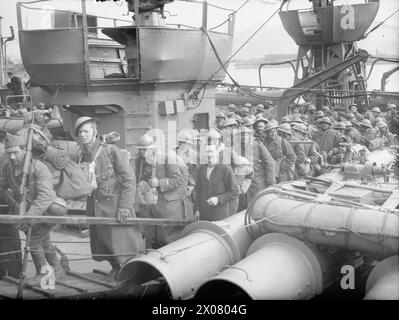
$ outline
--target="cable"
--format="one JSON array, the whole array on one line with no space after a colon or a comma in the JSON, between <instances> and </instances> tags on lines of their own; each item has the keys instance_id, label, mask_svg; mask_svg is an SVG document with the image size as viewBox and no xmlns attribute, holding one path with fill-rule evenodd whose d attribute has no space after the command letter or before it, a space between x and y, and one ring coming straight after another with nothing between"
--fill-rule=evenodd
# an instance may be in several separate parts
<instances>
[{"instance_id":1,"label":"cable","mask_svg":"<svg viewBox=\"0 0 399 320\"><path fill-rule=\"evenodd\" d=\"M283 2L275 12L263 23L262 24L238 49L223 63L221 63L222 66L213 73L206 82L207 85L219 71L224 68L225 70L224 66L241 50L257 33L273 18L275 14L277 14L284 2ZM204 30L203 30L204 32L206 31ZM209 35L208 38L209 40Z\"/></svg>"},{"instance_id":2,"label":"cable","mask_svg":"<svg viewBox=\"0 0 399 320\"><path fill-rule=\"evenodd\" d=\"M368 35L374 31L382 25L389 19L399 11L399 9L398 9L387 18L378 24L374 27L368 32L364 34L364 36L360 39L365 39Z\"/></svg>"},{"instance_id":3,"label":"cable","mask_svg":"<svg viewBox=\"0 0 399 320\"><path fill-rule=\"evenodd\" d=\"M239 8L228 15L228 18L221 23L209 29L209 31L211 31L218 28L223 25L230 20L231 16L239 12L249 1L250 0L246 0Z\"/></svg>"}]
</instances>

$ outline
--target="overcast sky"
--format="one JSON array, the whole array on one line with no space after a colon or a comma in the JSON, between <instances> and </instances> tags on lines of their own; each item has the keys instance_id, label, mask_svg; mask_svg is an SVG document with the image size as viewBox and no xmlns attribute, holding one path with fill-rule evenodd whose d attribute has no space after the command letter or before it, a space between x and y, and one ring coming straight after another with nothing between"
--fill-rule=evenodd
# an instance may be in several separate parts
<instances>
[{"instance_id":1,"label":"overcast sky","mask_svg":"<svg viewBox=\"0 0 399 320\"><path fill-rule=\"evenodd\" d=\"M293 41L286 33L282 26L278 14L262 29L240 53L239 58L260 57L273 53L296 53L297 47ZM238 13L236 19L235 41L234 48L239 47L278 7L280 1L270 0L250 0ZM399 12L366 39L360 42L359 46L374 54L376 49L382 52L399 56ZM175 1L172 5L166 5L168 23L180 23L199 26L201 22L201 5L179 1ZM98 3L94 0L87 0L88 12L98 15L126 19L132 19L127 15L127 7L124 1L117 3L112 2ZM12 25L17 32L16 6L16 0L0 0L0 14L3 18L2 23L3 36L9 36L9 26ZM381 0L380 9L372 27L399 8L399 0ZM54 0L44 3L49 8L72 10L80 10L80 0ZM46 11L28 11L31 13L23 19L31 27L39 23L46 23ZM226 11L210 7L208 27L218 25L226 17ZM209 0L208 3L236 10L246 0ZM15 59L20 59L18 41L12 41L7 46L8 55ZM292 0L292 8L297 5L309 5L309 1L303 0ZM360 1L341 0L342 3L351 3ZM31 6L38 7L42 4L33 4Z\"/></svg>"}]
</instances>

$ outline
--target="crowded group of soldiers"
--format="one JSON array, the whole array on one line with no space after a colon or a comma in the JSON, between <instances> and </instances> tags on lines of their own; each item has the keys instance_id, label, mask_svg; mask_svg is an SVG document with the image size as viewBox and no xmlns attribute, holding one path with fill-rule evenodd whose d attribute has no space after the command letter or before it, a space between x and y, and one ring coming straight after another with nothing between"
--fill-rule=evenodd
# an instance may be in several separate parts
<instances>
[{"instance_id":1,"label":"crowded group of soldiers","mask_svg":"<svg viewBox=\"0 0 399 320\"><path fill-rule=\"evenodd\" d=\"M112 268L108 277L111 281L116 279L121 265L130 255L141 250L139 236L144 233L147 248L156 248L177 240L183 227L170 224L157 227L138 228L124 223L128 217L219 221L246 208L254 197L262 190L277 183L319 175L331 165L338 165L348 162L363 162L367 152L387 145L398 144L398 136L391 119L398 119L396 106L389 103L384 114L377 106L364 113L359 112L354 104L348 112L338 111L326 106L317 110L314 104L294 105L289 115L282 118L279 123L275 120L272 110L261 105L253 106L247 103L243 106L230 105L217 111L215 126L208 130L184 129L177 134L177 144L173 149L160 146L155 138L149 134L142 135L137 142L137 154L133 157L99 135L96 120L89 117L82 117L76 120L73 134L80 147L79 162L87 182L86 191L86 211L88 216L117 218L119 225L90 225L90 240L93 259L100 261L107 260ZM47 164L40 155L31 160L28 185L27 215L45 215L59 194L54 177L55 169ZM19 182L26 152L27 136L7 134L3 140L6 155L9 160L0 174L0 196L10 191L16 200L13 204L2 198L11 208L18 202ZM46 261L55 268L57 279L64 276L50 240L50 227L44 223L33 226L30 247L34 249L32 255L38 277ZM0 252L20 251L20 243L0 238ZM14 225L1 225L1 235L19 239L18 230ZM0 275L18 270L18 267L0 261ZM22 257L16 253L10 260L20 262Z\"/></svg>"}]
</instances>

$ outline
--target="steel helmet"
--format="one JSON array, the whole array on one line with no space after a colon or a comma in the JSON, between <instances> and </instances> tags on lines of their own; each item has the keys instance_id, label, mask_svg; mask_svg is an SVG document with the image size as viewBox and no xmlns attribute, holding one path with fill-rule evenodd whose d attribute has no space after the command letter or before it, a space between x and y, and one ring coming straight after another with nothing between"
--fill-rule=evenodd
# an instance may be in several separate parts
<instances>
[{"instance_id":1,"label":"steel helmet","mask_svg":"<svg viewBox=\"0 0 399 320\"><path fill-rule=\"evenodd\" d=\"M346 126L344 122L343 121L339 121L341 122L337 122L334 126L334 129L342 130L346 129Z\"/></svg>"},{"instance_id":2,"label":"steel helmet","mask_svg":"<svg viewBox=\"0 0 399 320\"><path fill-rule=\"evenodd\" d=\"M240 114L249 114L250 111L249 108L245 107L243 108L242 108L240 112L242 113Z\"/></svg>"},{"instance_id":3,"label":"steel helmet","mask_svg":"<svg viewBox=\"0 0 399 320\"><path fill-rule=\"evenodd\" d=\"M354 125L359 126L360 125L359 121L355 118L353 119L348 120Z\"/></svg>"},{"instance_id":4,"label":"steel helmet","mask_svg":"<svg viewBox=\"0 0 399 320\"><path fill-rule=\"evenodd\" d=\"M244 107L251 108L252 106L252 104L247 102L247 103L244 104Z\"/></svg>"},{"instance_id":5,"label":"steel helmet","mask_svg":"<svg viewBox=\"0 0 399 320\"><path fill-rule=\"evenodd\" d=\"M235 118L228 118L224 120L221 125L223 126L221 127L225 127L234 125L238 124L238 123Z\"/></svg>"},{"instance_id":6,"label":"steel helmet","mask_svg":"<svg viewBox=\"0 0 399 320\"><path fill-rule=\"evenodd\" d=\"M316 112L316 118L321 118L325 116L324 112L321 110L320 110Z\"/></svg>"},{"instance_id":7,"label":"steel helmet","mask_svg":"<svg viewBox=\"0 0 399 320\"><path fill-rule=\"evenodd\" d=\"M292 128L294 131L298 131L304 133L304 134L308 134L307 128L305 124L299 123L295 124Z\"/></svg>"},{"instance_id":8,"label":"steel helmet","mask_svg":"<svg viewBox=\"0 0 399 320\"><path fill-rule=\"evenodd\" d=\"M350 112L346 114L346 117L348 120L355 119L355 115L351 112Z\"/></svg>"},{"instance_id":9,"label":"steel helmet","mask_svg":"<svg viewBox=\"0 0 399 320\"><path fill-rule=\"evenodd\" d=\"M347 120L345 121L344 122L346 126L346 127L353 126L352 122Z\"/></svg>"},{"instance_id":10,"label":"steel helmet","mask_svg":"<svg viewBox=\"0 0 399 320\"><path fill-rule=\"evenodd\" d=\"M289 116L283 116L281 119L281 123L290 123L291 121Z\"/></svg>"},{"instance_id":11,"label":"steel helmet","mask_svg":"<svg viewBox=\"0 0 399 320\"><path fill-rule=\"evenodd\" d=\"M326 123L331 125L331 119L328 117L325 117L321 118L319 122L322 123Z\"/></svg>"},{"instance_id":12,"label":"steel helmet","mask_svg":"<svg viewBox=\"0 0 399 320\"><path fill-rule=\"evenodd\" d=\"M231 118L235 116L236 115L234 111L230 111L229 113L228 111L227 118Z\"/></svg>"},{"instance_id":13,"label":"steel helmet","mask_svg":"<svg viewBox=\"0 0 399 320\"><path fill-rule=\"evenodd\" d=\"M235 104L229 104L228 107L229 109L233 109L236 108Z\"/></svg>"},{"instance_id":14,"label":"steel helmet","mask_svg":"<svg viewBox=\"0 0 399 320\"><path fill-rule=\"evenodd\" d=\"M48 214L48 215L57 216L62 216L66 215L68 210L66 202L63 198L57 197L56 198L47 210Z\"/></svg>"},{"instance_id":15,"label":"steel helmet","mask_svg":"<svg viewBox=\"0 0 399 320\"><path fill-rule=\"evenodd\" d=\"M244 117L243 120L243 125L246 126L251 126L255 123L255 119L252 117L246 116L248 117Z\"/></svg>"},{"instance_id":16,"label":"steel helmet","mask_svg":"<svg viewBox=\"0 0 399 320\"><path fill-rule=\"evenodd\" d=\"M236 114L234 118L237 122L238 123L242 123L243 122L241 116L237 115Z\"/></svg>"},{"instance_id":17,"label":"steel helmet","mask_svg":"<svg viewBox=\"0 0 399 320\"><path fill-rule=\"evenodd\" d=\"M308 107L308 111L315 110L316 110L316 108L314 104L312 102Z\"/></svg>"},{"instance_id":18,"label":"steel helmet","mask_svg":"<svg viewBox=\"0 0 399 320\"><path fill-rule=\"evenodd\" d=\"M397 108L397 106L395 104L389 103L387 105L387 110L391 110L395 108Z\"/></svg>"},{"instance_id":19,"label":"steel helmet","mask_svg":"<svg viewBox=\"0 0 399 320\"><path fill-rule=\"evenodd\" d=\"M300 123L305 124L303 125L308 125L306 124L308 123L299 117L297 117L291 121L291 124Z\"/></svg>"},{"instance_id":20,"label":"steel helmet","mask_svg":"<svg viewBox=\"0 0 399 320\"><path fill-rule=\"evenodd\" d=\"M95 119L91 117L85 116L78 118L75 123L74 130L74 135L77 136L78 136L78 131L81 126L85 123L90 122L95 122Z\"/></svg>"},{"instance_id":21,"label":"steel helmet","mask_svg":"<svg viewBox=\"0 0 399 320\"><path fill-rule=\"evenodd\" d=\"M148 149L155 148L154 142L155 142L153 138L149 135L148 134L144 134L143 137L142 135L138 141L137 146L138 149Z\"/></svg>"},{"instance_id":22,"label":"steel helmet","mask_svg":"<svg viewBox=\"0 0 399 320\"><path fill-rule=\"evenodd\" d=\"M270 121L272 122L267 123L265 127L264 132L266 132L270 130L279 128L278 124L275 124L277 123Z\"/></svg>"},{"instance_id":23,"label":"steel helmet","mask_svg":"<svg viewBox=\"0 0 399 320\"><path fill-rule=\"evenodd\" d=\"M372 125L369 119L363 119L360 124L360 125L365 127L372 128Z\"/></svg>"},{"instance_id":24,"label":"steel helmet","mask_svg":"<svg viewBox=\"0 0 399 320\"><path fill-rule=\"evenodd\" d=\"M378 119L375 125L376 128L380 128L387 127L387 123L382 120L383 119Z\"/></svg>"},{"instance_id":25,"label":"steel helmet","mask_svg":"<svg viewBox=\"0 0 399 320\"><path fill-rule=\"evenodd\" d=\"M193 144L193 137L189 131L185 130L178 133L177 138L178 142L182 142L190 144Z\"/></svg>"},{"instance_id":26,"label":"steel helmet","mask_svg":"<svg viewBox=\"0 0 399 320\"><path fill-rule=\"evenodd\" d=\"M308 116L306 114L302 114L300 118L306 125L308 121Z\"/></svg>"},{"instance_id":27,"label":"steel helmet","mask_svg":"<svg viewBox=\"0 0 399 320\"><path fill-rule=\"evenodd\" d=\"M285 123L281 124L278 128L278 132L279 131L290 134L291 136L292 134L291 127L289 123Z\"/></svg>"},{"instance_id":28,"label":"steel helmet","mask_svg":"<svg viewBox=\"0 0 399 320\"><path fill-rule=\"evenodd\" d=\"M266 125L269 121L269 120L265 118L260 114L257 116L256 117L254 124L256 124L257 122L261 122L263 121Z\"/></svg>"},{"instance_id":29,"label":"steel helmet","mask_svg":"<svg viewBox=\"0 0 399 320\"><path fill-rule=\"evenodd\" d=\"M217 114L216 113L216 118L224 118L225 120L226 116L224 115L225 114L221 112Z\"/></svg>"},{"instance_id":30,"label":"steel helmet","mask_svg":"<svg viewBox=\"0 0 399 320\"><path fill-rule=\"evenodd\" d=\"M257 109L262 110L265 108L263 104L258 104L256 107Z\"/></svg>"},{"instance_id":31,"label":"steel helmet","mask_svg":"<svg viewBox=\"0 0 399 320\"><path fill-rule=\"evenodd\" d=\"M381 111L379 107L373 107L371 111L373 112L380 113L381 113Z\"/></svg>"}]
</instances>

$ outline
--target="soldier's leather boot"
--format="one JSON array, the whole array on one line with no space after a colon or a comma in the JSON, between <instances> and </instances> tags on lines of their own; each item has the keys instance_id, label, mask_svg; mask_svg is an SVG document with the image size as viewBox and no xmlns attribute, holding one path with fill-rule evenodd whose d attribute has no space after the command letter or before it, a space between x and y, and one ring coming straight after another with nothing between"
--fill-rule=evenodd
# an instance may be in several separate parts
<instances>
[{"instance_id":1,"label":"soldier's leather boot","mask_svg":"<svg viewBox=\"0 0 399 320\"><path fill-rule=\"evenodd\" d=\"M61 265L59 260L55 252L49 253L51 252L47 252L45 255L46 259L50 265L54 268L55 275L55 279L57 280L62 278L66 276L66 275L65 271Z\"/></svg>"},{"instance_id":2,"label":"soldier's leather boot","mask_svg":"<svg viewBox=\"0 0 399 320\"><path fill-rule=\"evenodd\" d=\"M46 261L45 256L43 252L31 252L32 259L36 270L36 274L33 278L26 279L26 283L32 286L40 286L40 282L43 275L41 272L42 267L46 264Z\"/></svg>"},{"instance_id":3,"label":"soldier's leather boot","mask_svg":"<svg viewBox=\"0 0 399 320\"><path fill-rule=\"evenodd\" d=\"M115 282L117 278L118 274L120 270L120 265L116 264L113 264L112 267L112 269L109 274L105 277L105 281L108 282Z\"/></svg>"}]
</instances>

